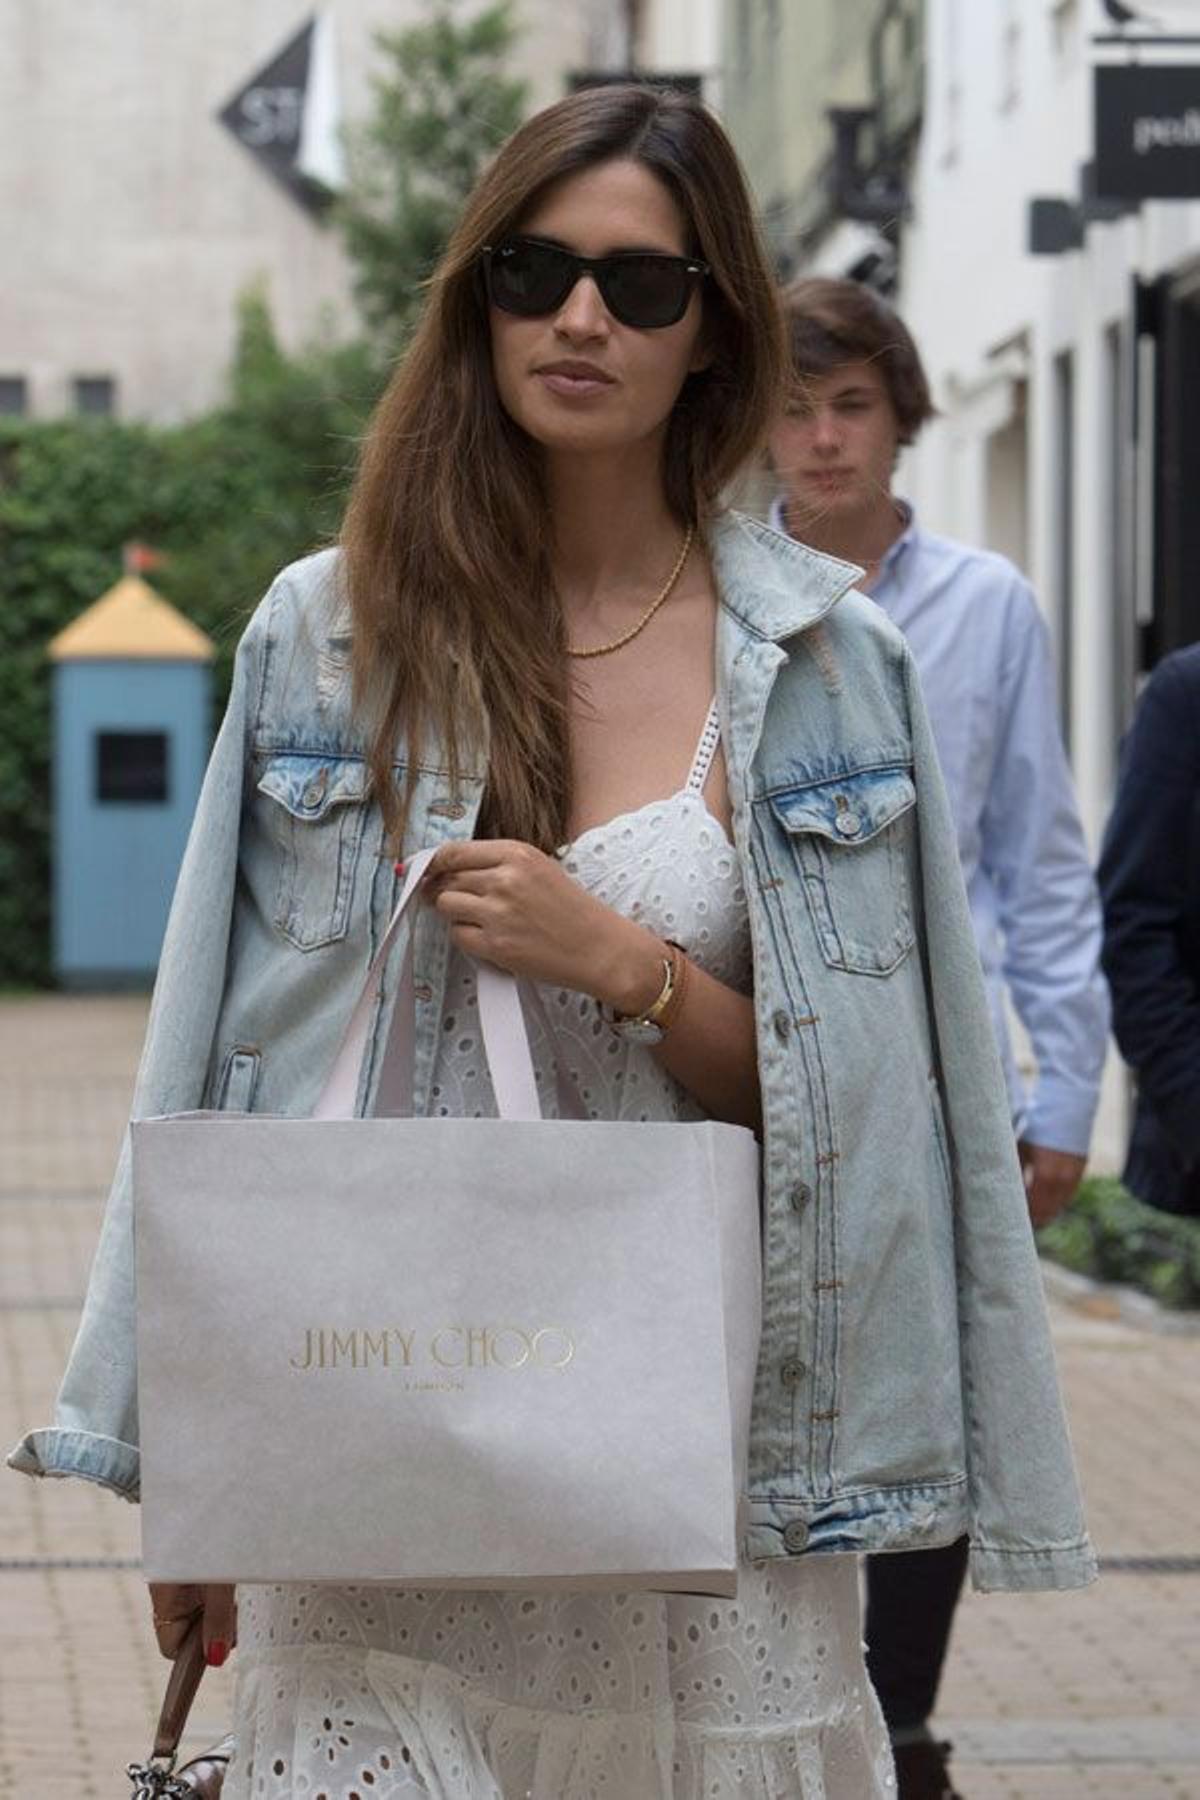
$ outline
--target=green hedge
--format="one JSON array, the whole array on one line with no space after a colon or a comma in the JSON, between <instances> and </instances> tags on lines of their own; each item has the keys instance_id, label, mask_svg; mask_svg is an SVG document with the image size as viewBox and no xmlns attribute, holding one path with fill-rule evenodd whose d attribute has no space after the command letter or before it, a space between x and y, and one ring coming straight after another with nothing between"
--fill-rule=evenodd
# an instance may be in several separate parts
<instances>
[{"instance_id":1,"label":"green hedge","mask_svg":"<svg viewBox=\"0 0 1200 1800\"><path fill-rule=\"evenodd\" d=\"M1039 1251L1046 1258L1094 1279L1132 1285L1170 1309L1200 1308L1200 1220L1168 1214L1137 1201L1116 1178L1092 1177L1084 1182L1071 1206L1037 1234Z\"/></svg>"},{"instance_id":2,"label":"green hedge","mask_svg":"<svg viewBox=\"0 0 1200 1800\"><path fill-rule=\"evenodd\" d=\"M124 543L141 540L168 554L151 583L217 641L216 702L223 705L234 646L248 615L277 568L332 536L337 527L360 429L379 387L380 374L366 349L318 347L293 360L278 352L264 304L252 295L244 302L229 404L208 417L171 429L93 419L0 424L0 987L41 985L50 981L50 670L45 651L51 637L120 578Z\"/></svg>"}]
</instances>

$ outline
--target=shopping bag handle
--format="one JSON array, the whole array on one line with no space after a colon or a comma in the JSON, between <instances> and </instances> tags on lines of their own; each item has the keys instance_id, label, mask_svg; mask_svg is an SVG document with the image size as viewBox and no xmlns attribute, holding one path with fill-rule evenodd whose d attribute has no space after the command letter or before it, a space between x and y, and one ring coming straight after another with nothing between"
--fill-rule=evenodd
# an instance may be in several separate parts
<instances>
[{"instance_id":1,"label":"shopping bag handle","mask_svg":"<svg viewBox=\"0 0 1200 1800\"><path fill-rule=\"evenodd\" d=\"M480 960L476 970L481 1036L500 1118L514 1120L538 1120L541 1114L531 1052L516 977ZM381 996L384 971L395 938L435 851L435 847L416 851L406 866L404 883L391 918L372 963L312 1116L321 1119L353 1118L373 1012ZM408 932L376 1103L376 1113L409 1115L413 1105L413 1054L416 1004L413 968L414 930Z\"/></svg>"}]
</instances>

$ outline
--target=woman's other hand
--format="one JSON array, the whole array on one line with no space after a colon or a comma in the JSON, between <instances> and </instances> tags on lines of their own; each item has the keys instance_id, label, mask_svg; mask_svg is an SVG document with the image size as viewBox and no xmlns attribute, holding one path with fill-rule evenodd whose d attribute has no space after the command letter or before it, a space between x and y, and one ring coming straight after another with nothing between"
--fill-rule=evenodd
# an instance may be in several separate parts
<instances>
[{"instance_id":1,"label":"woman's other hand","mask_svg":"<svg viewBox=\"0 0 1200 1800\"><path fill-rule=\"evenodd\" d=\"M474 840L443 845L432 860L424 879L424 896L448 922L454 944L464 951L519 976L592 995L623 1013L636 1013L651 1005L661 989L663 948L658 937L594 898L550 857L524 843L505 840Z\"/></svg>"},{"instance_id":2,"label":"woman's other hand","mask_svg":"<svg viewBox=\"0 0 1200 1800\"><path fill-rule=\"evenodd\" d=\"M149 1584L153 1624L160 1653L169 1660L174 1660L196 1615L203 1614L203 1642L207 1664L220 1667L236 1643L236 1615L235 1590L232 1585L216 1584L205 1585L153 1583Z\"/></svg>"}]
</instances>

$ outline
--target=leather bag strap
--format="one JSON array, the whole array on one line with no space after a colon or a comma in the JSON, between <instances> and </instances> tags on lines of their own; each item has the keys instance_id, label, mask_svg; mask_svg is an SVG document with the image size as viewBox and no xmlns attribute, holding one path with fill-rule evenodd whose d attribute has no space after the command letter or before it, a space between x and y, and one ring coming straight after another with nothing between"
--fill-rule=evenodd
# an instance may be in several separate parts
<instances>
[{"instance_id":1,"label":"leather bag strap","mask_svg":"<svg viewBox=\"0 0 1200 1800\"><path fill-rule=\"evenodd\" d=\"M170 1758L174 1756L186 1725L192 1704L205 1669L202 1627L202 1614L198 1612L174 1659L155 1734L153 1754L155 1758Z\"/></svg>"}]
</instances>

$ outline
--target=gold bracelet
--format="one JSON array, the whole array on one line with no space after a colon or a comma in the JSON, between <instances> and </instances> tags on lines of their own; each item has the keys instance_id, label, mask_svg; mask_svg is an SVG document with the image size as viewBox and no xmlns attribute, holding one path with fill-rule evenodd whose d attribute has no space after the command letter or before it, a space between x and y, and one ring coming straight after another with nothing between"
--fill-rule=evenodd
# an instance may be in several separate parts
<instances>
[{"instance_id":1,"label":"gold bracelet","mask_svg":"<svg viewBox=\"0 0 1200 1800\"><path fill-rule=\"evenodd\" d=\"M650 1045L660 1041L670 1019L676 1015L682 1002L682 986L686 980L687 968L686 953L672 941L664 940L668 954L662 958L663 984L654 1002L645 1010L636 1014L621 1014L602 1003L598 1003L601 1016L616 1033L628 1041Z\"/></svg>"},{"instance_id":2,"label":"gold bracelet","mask_svg":"<svg viewBox=\"0 0 1200 1800\"><path fill-rule=\"evenodd\" d=\"M691 966L686 952L683 947L672 940L666 940L672 952L672 966L673 980L671 992L656 1021L664 1034L676 1023L682 1010Z\"/></svg>"},{"instance_id":3,"label":"gold bracelet","mask_svg":"<svg viewBox=\"0 0 1200 1800\"><path fill-rule=\"evenodd\" d=\"M669 1003L675 983L675 971L672 956L664 956L660 959L663 972L663 982L658 994L649 1007L637 1013L622 1013L601 1004L601 1011L609 1023L616 1025L633 1025L642 1026L656 1023L661 1013Z\"/></svg>"},{"instance_id":4,"label":"gold bracelet","mask_svg":"<svg viewBox=\"0 0 1200 1800\"><path fill-rule=\"evenodd\" d=\"M674 954L663 959L664 978L662 987L655 1001L644 1013L635 1016L638 1023L647 1024L659 1024L674 995L676 984L676 970Z\"/></svg>"}]
</instances>

